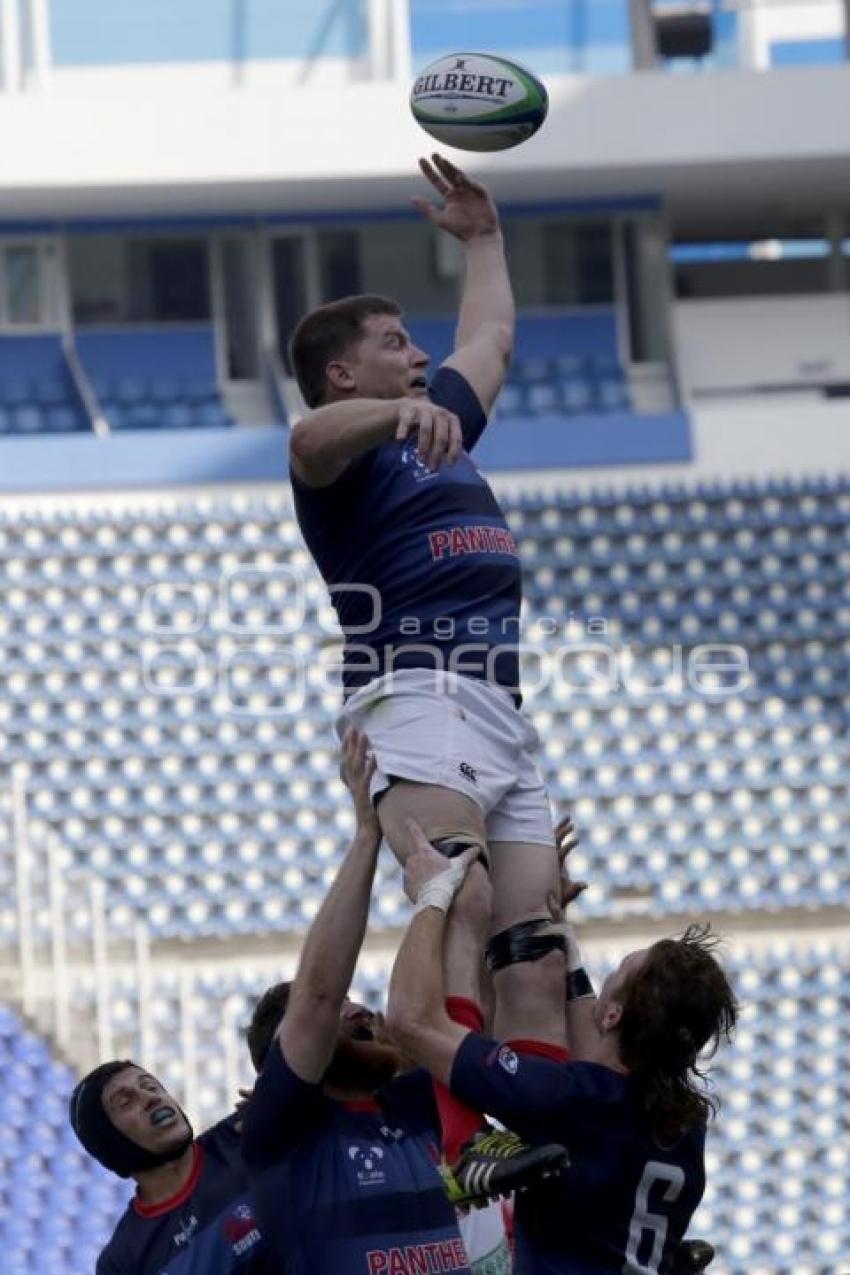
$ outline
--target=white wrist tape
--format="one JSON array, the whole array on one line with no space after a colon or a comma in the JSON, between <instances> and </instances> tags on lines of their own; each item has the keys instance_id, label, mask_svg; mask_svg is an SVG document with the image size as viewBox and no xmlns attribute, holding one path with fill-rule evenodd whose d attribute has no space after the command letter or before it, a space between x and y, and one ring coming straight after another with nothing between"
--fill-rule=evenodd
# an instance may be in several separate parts
<instances>
[{"instance_id":1,"label":"white wrist tape","mask_svg":"<svg viewBox=\"0 0 850 1275\"><path fill-rule=\"evenodd\" d=\"M456 859L444 870L425 884L418 895L414 912L416 914L428 907L436 908L445 914L449 911L453 900L466 875L466 864Z\"/></svg>"}]
</instances>

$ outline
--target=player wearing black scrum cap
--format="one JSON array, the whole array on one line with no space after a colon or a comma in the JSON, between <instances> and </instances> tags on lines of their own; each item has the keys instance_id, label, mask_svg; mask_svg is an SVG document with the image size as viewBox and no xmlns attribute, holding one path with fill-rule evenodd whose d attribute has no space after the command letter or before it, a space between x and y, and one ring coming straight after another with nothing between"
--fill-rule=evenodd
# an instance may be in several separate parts
<instances>
[{"instance_id":1,"label":"player wearing black scrum cap","mask_svg":"<svg viewBox=\"0 0 850 1275\"><path fill-rule=\"evenodd\" d=\"M266 1250L256 1223L241 1154L237 1114L227 1117L196 1138L185 1114L156 1078L129 1060L116 1060L97 1067L79 1082L70 1100L70 1122L86 1151L116 1175L136 1180L137 1190L97 1262L96 1275L261 1275L268 1270Z\"/></svg>"}]
</instances>

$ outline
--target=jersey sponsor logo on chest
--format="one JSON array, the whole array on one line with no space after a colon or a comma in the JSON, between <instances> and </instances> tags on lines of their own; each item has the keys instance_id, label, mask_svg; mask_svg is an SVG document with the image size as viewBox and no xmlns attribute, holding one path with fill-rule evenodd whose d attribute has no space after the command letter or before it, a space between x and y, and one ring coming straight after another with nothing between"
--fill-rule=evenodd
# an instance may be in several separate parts
<instances>
[{"instance_id":1,"label":"jersey sponsor logo on chest","mask_svg":"<svg viewBox=\"0 0 850 1275\"><path fill-rule=\"evenodd\" d=\"M348 1148L348 1159L354 1169L358 1185L362 1187L386 1185L386 1175L383 1164L385 1153L384 1149L376 1144L352 1144Z\"/></svg>"},{"instance_id":2,"label":"jersey sponsor logo on chest","mask_svg":"<svg viewBox=\"0 0 850 1275\"><path fill-rule=\"evenodd\" d=\"M428 537L431 556L434 561L440 561L447 557L481 553L518 555L517 544L511 532L505 528L494 527L489 525L458 526L431 532Z\"/></svg>"},{"instance_id":3,"label":"jersey sponsor logo on chest","mask_svg":"<svg viewBox=\"0 0 850 1275\"><path fill-rule=\"evenodd\" d=\"M173 1240L174 1244L178 1246L182 1246L189 1243L199 1226L199 1219L193 1214L181 1219L182 1224L179 1230L174 1233Z\"/></svg>"},{"instance_id":4,"label":"jersey sponsor logo on chest","mask_svg":"<svg viewBox=\"0 0 850 1275\"><path fill-rule=\"evenodd\" d=\"M439 1275L443 1272L468 1270L468 1260L462 1239L458 1238L451 1240L369 1250L366 1255L368 1275Z\"/></svg>"},{"instance_id":5,"label":"jersey sponsor logo on chest","mask_svg":"<svg viewBox=\"0 0 850 1275\"><path fill-rule=\"evenodd\" d=\"M403 465L410 469L414 481L420 483L439 478L439 471L429 469L419 455L417 444L409 441L401 450L401 460Z\"/></svg>"},{"instance_id":6,"label":"jersey sponsor logo on chest","mask_svg":"<svg viewBox=\"0 0 850 1275\"><path fill-rule=\"evenodd\" d=\"M225 1237L232 1249L234 1256L239 1257L251 1249L262 1239L252 1210L249 1204L238 1204L230 1216L225 1219L222 1228Z\"/></svg>"}]
</instances>

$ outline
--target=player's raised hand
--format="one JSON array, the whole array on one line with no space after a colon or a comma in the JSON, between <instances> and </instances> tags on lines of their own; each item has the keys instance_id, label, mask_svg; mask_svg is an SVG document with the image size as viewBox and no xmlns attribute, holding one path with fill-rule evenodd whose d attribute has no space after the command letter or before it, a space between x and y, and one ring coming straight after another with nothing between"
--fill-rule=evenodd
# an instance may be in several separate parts
<instances>
[{"instance_id":1,"label":"player's raised hand","mask_svg":"<svg viewBox=\"0 0 850 1275\"><path fill-rule=\"evenodd\" d=\"M495 234L500 228L498 211L486 187L474 180L443 156L435 152L429 159L419 159L420 170L443 200L442 205L436 205L426 198L417 197L412 200L413 205L437 227L464 242L482 236Z\"/></svg>"},{"instance_id":2,"label":"player's raised hand","mask_svg":"<svg viewBox=\"0 0 850 1275\"><path fill-rule=\"evenodd\" d=\"M567 815L562 818L555 827L555 844L559 867L559 894L549 896L549 908L554 919L559 919L570 903L574 901L587 887L587 883L573 881L569 873L568 856L578 846L579 840L571 816Z\"/></svg>"},{"instance_id":3,"label":"player's raised hand","mask_svg":"<svg viewBox=\"0 0 850 1275\"><path fill-rule=\"evenodd\" d=\"M457 461L463 449L463 437L459 418L453 413L432 403L428 399L405 398L398 400L398 421L395 438L400 442L415 436L419 458L434 472L444 460L451 465Z\"/></svg>"},{"instance_id":4,"label":"player's raised hand","mask_svg":"<svg viewBox=\"0 0 850 1275\"><path fill-rule=\"evenodd\" d=\"M452 899L464 880L466 873L479 854L478 848L474 846L455 859L448 859L439 853L429 841L419 824L411 818L406 821L410 852L404 864L404 886L407 897L414 904L421 903L426 892L435 892L434 906L441 906L441 910L447 911Z\"/></svg>"},{"instance_id":5,"label":"player's raised hand","mask_svg":"<svg viewBox=\"0 0 850 1275\"><path fill-rule=\"evenodd\" d=\"M340 775L352 795L358 832L380 841L381 833L379 822L370 793L370 782L375 772L376 762L370 748L368 736L351 726L344 735L341 746Z\"/></svg>"}]
</instances>

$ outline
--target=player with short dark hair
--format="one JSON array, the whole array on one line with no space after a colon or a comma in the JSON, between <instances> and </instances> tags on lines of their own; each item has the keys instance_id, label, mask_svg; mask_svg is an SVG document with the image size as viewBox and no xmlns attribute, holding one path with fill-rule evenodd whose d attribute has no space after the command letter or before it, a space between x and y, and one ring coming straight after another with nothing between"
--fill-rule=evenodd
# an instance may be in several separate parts
<instances>
[{"instance_id":1,"label":"player with short dark hair","mask_svg":"<svg viewBox=\"0 0 850 1275\"><path fill-rule=\"evenodd\" d=\"M79 1082L70 1098L70 1122L86 1151L115 1174L135 1179L138 1188L97 1261L96 1275L233 1275L268 1275L268 1254L258 1229L241 1152L237 1116L228 1116L195 1139L187 1117L158 1080L130 1060L116 1060L99 1065Z\"/></svg>"},{"instance_id":2,"label":"player with short dark hair","mask_svg":"<svg viewBox=\"0 0 850 1275\"><path fill-rule=\"evenodd\" d=\"M400 319L402 311L398 304L389 298L372 294L363 294L334 301L317 308L304 317L297 326L290 341L290 357L306 405L312 409L322 406L329 394L327 372L329 364L342 358L363 339L367 319L388 317ZM398 386L401 393L406 393L410 387L406 381Z\"/></svg>"},{"instance_id":3,"label":"player with short dark hair","mask_svg":"<svg viewBox=\"0 0 850 1275\"><path fill-rule=\"evenodd\" d=\"M256 1003L245 1034L251 1060L256 1072L261 1072L272 1044L276 1037L287 1008L292 985L291 981L283 981L269 987L262 995Z\"/></svg>"},{"instance_id":4,"label":"player with short dark hair","mask_svg":"<svg viewBox=\"0 0 850 1275\"><path fill-rule=\"evenodd\" d=\"M520 710L519 643L521 572L517 545L493 492L470 458L505 378L513 344L515 311L498 212L486 188L438 154L419 165L442 202L413 201L436 228L460 241L466 262L454 349L428 384L428 355L411 341L396 303L369 296L336 301L304 317L291 340L292 362L310 411L290 432L290 467L296 512L304 538L328 584L346 639L343 674L346 701L337 729L354 726L368 734L378 762L372 789L384 834L402 861L408 849L403 821L414 816L447 859L473 845L491 866L495 891L493 933L487 958L494 975L495 1029L499 1035L518 1036L518 1024L533 1019L535 1037L563 1045L563 1015L551 1015L552 996L563 980L554 964L534 965L540 956L564 944L549 922L548 899L558 881L547 792L534 760L538 734ZM442 1098L447 1159L457 1163L475 1122Z\"/></svg>"},{"instance_id":5,"label":"player with short dark hair","mask_svg":"<svg viewBox=\"0 0 850 1275\"><path fill-rule=\"evenodd\" d=\"M445 1013L443 959L446 918L457 885L419 828L408 826L413 849L406 862L406 887L418 906L393 969L388 1024L405 1049L464 1100L508 1123L530 1142L554 1136L570 1149L570 1168L561 1176L516 1199L516 1275L620 1275L624 1272L672 1272L691 1217L705 1190L704 1140L712 1102L700 1083L700 1057L728 1038L736 1023L735 993L714 954L715 940L707 929L691 925L679 939L666 939L628 955L605 983L596 1001L572 939L566 1015L582 1045L575 1056L554 1057L544 1042L539 1057L460 1026ZM468 854L460 861L464 869L481 874Z\"/></svg>"}]
</instances>

